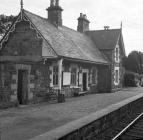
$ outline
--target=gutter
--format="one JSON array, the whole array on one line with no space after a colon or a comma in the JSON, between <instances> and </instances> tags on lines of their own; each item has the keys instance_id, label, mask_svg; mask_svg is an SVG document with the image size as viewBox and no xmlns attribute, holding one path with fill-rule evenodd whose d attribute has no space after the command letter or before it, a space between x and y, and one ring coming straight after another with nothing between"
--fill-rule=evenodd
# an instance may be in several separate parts
<instances>
[{"instance_id":1,"label":"gutter","mask_svg":"<svg viewBox=\"0 0 143 140\"><path fill-rule=\"evenodd\" d=\"M77 62L81 62L88 63L102 65L100 64L105 65L109 66L110 64L110 62L105 63L103 62L98 62L87 60L80 59L67 57L63 56L59 56L62 58L66 60L76 61Z\"/></svg>"}]
</instances>

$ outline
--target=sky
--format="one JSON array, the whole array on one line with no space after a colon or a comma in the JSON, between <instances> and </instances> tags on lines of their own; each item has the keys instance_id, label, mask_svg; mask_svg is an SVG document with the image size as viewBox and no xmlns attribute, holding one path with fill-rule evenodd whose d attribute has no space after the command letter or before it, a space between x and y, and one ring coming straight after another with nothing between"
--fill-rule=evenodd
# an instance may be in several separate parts
<instances>
[{"instance_id":1,"label":"sky","mask_svg":"<svg viewBox=\"0 0 143 140\"><path fill-rule=\"evenodd\" d=\"M110 29L120 28L121 24L121 20L122 22L123 36L125 47L126 52L127 56L131 51L135 51L134 50L143 52L143 0L60 0L60 5L63 9L63 24L66 26L76 30L77 28L77 18L79 17L80 13L82 13L86 14L90 22L90 30L98 30L103 29L103 27L107 25L110 26ZM43 17L47 17L46 7L47 8L48 8L50 4L50 0L23 0L24 4L24 9L34 13ZM20 10L20 0L0 0L0 14L13 15L18 15L18 14Z\"/></svg>"}]
</instances>

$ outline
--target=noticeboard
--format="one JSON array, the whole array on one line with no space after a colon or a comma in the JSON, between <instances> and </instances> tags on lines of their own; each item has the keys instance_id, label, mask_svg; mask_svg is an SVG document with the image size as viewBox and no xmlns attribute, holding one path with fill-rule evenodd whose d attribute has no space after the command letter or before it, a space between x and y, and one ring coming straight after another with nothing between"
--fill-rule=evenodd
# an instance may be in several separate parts
<instances>
[{"instance_id":1,"label":"noticeboard","mask_svg":"<svg viewBox=\"0 0 143 140\"><path fill-rule=\"evenodd\" d=\"M71 73L69 72L63 72L63 86L66 86L70 85L71 81Z\"/></svg>"}]
</instances>

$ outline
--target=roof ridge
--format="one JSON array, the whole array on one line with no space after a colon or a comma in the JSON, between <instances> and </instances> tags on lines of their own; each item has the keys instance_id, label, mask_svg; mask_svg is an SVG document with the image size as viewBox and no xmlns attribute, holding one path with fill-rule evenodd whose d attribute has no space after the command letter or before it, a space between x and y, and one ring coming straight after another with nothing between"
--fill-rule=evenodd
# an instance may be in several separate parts
<instances>
[{"instance_id":1,"label":"roof ridge","mask_svg":"<svg viewBox=\"0 0 143 140\"><path fill-rule=\"evenodd\" d=\"M38 16L38 17L43 19L46 20L46 18L42 17L41 16L34 13L27 10L23 9L24 13L25 11L36 16Z\"/></svg>"},{"instance_id":2,"label":"roof ridge","mask_svg":"<svg viewBox=\"0 0 143 140\"><path fill-rule=\"evenodd\" d=\"M120 29L111 29L107 30L97 30L87 31L86 33L94 42L98 48L99 50L108 49L114 49L117 42L121 33L122 33L122 30Z\"/></svg>"},{"instance_id":3,"label":"roof ridge","mask_svg":"<svg viewBox=\"0 0 143 140\"><path fill-rule=\"evenodd\" d=\"M100 50L96 47L96 45L89 36L83 33L81 33L75 30L65 26L62 26L73 31L76 33L78 33L83 36L84 36L92 42L95 46L93 49L96 51L98 51L99 55L103 56L102 55L102 54ZM79 47L78 48L78 44L77 46L71 38L70 39L82 53L87 56L86 52ZM62 32L62 34L63 34L63 33ZM105 60L106 60L106 59L105 58Z\"/></svg>"},{"instance_id":4,"label":"roof ridge","mask_svg":"<svg viewBox=\"0 0 143 140\"><path fill-rule=\"evenodd\" d=\"M105 29L101 30L91 30L85 32L92 32L105 31L109 31L118 30L122 30L119 28L117 29L113 29L103 30Z\"/></svg>"},{"instance_id":5,"label":"roof ridge","mask_svg":"<svg viewBox=\"0 0 143 140\"><path fill-rule=\"evenodd\" d=\"M80 33L80 32L76 30L63 25L62 27L64 27L75 32L79 34L84 35L84 33Z\"/></svg>"}]
</instances>

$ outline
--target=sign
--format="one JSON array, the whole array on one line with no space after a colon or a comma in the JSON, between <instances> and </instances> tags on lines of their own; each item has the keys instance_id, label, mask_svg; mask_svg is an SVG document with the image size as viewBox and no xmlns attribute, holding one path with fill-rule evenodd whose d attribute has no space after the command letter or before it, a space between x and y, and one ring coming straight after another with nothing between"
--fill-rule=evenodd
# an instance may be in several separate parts
<instances>
[{"instance_id":1,"label":"sign","mask_svg":"<svg viewBox=\"0 0 143 140\"><path fill-rule=\"evenodd\" d=\"M71 73L69 72L63 72L63 86L65 86L70 85L71 81Z\"/></svg>"}]
</instances>

